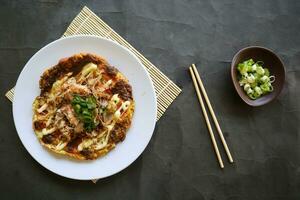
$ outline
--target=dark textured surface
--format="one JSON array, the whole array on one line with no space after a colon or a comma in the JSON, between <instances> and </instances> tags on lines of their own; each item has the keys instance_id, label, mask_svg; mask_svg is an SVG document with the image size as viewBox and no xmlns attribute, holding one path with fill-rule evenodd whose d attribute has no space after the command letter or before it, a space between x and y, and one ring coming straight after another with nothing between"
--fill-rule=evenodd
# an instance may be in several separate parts
<instances>
[{"instance_id":1,"label":"dark textured surface","mask_svg":"<svg viewBox=\"0 0 300 200\"><path fill-rule=\"evenodd\" d=\"M149 0L121 1L117 0L91 1L69 1L51 0L29 1L7 1L0 3L0 89L1 93L0 128L0 189L1 199L149 199L222 199L226 200L249 199L300 199L300 91L297 86L300 82L300 0L257 0L253 1L217 0L171 1ZM128 168L118 174L100 181L95 185L89 181L83 182L66 179L49 172L32 159L22 145L15 130L12 117L11 104L4 96L5 91L13 86L23 66L38 49L61 36L71 21L85 4L102 18L139 50L182 88L183 92L167 111L157 124L152 140L141 157ZM248 106L240 100L234 89L230 79L230 62L235 52L246 45L262 45L274 50L285 62L287 74L284 90L277 100L263 107L253 108ZM187 65L196 62L205 85L235 160L235 165L229 165L222 149L225 166L224 170L219 169L187 69Z\"/></svg>"}]
</instances>

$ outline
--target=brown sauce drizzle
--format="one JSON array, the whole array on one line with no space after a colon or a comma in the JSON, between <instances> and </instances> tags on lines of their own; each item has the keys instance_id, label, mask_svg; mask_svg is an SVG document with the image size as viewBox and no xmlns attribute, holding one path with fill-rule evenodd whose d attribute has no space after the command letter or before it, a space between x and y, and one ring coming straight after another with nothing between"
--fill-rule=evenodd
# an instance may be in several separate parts
<instances>
[{"instance_id":1,"label":"brown sauce drizzle","mask_svg":"<svg viewBox=\"0 0 300 200\"><path fill-rule=\"evenodd\" d=\"M112 93L115 94L119 94L119 95L122 99L126 101L126 100L130 100L134 99L132 97L132 89L130 85L123 80L118 81L116 84L115 84L111 90Z\"/></svg>"},{"instance_id":2,"label":"brown sauce drizzle","mask_svg":"<svg viewBox=\"0 0 300 200\"><path fill-rule=\"evenodd\" d=\"M41 121L35 121L34 124L34 129L39 131L46 127L46 123Z\"/></svg>"}]
</instances>

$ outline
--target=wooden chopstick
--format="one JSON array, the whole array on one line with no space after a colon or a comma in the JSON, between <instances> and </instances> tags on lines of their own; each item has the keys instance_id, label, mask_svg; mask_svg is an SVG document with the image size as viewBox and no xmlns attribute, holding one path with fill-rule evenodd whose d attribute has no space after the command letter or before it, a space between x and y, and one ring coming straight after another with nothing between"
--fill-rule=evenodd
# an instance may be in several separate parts
<instances>
[{"instance_id":1,"label":"wooden chopstick","mask_svg":"<svg viewBox=\"0 0 300 200\"><path fill-rule=\"evenodd\" d=\"M220 167L223 168L224 168L224 165L218 148L211 126L207 113L203 100L201 96L200 92L192 67L189 67L190 72L194 85L198 98L199 101L201 106L204 117L208 128L211 139L216 155L219 162Z\"/></svg>"},{"instance_id":2,"label":"wooden chopstick","mask_svg":"<svg viewBox=\"0 0 300 200\"><path fill-rule=\"evenodd\" d=\"M192 67L194 72L196 76L197 81L200 87L202 93L204 97L208 107L213 120L219 135L225 150L227 155L230 162L233 163L233 159L231 155L230 151L227 145L226 141L224 137L221 129L212 107L210 101L208 97L205 89L195 64L192 64Z\"/></svg>"}]
</instances>

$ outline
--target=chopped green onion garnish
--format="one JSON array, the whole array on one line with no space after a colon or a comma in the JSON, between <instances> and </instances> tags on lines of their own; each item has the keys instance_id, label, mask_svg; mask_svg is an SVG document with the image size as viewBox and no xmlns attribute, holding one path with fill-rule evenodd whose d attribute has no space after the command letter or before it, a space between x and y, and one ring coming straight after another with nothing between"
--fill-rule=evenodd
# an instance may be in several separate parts
<instances>
[{"instance_id":1,"label":"chopped green onion garnish","mask_svg":"<svg viewBox=\"0 0 300 200\"><path fill-rule=\"evenodd\" d=\"M262 96L263 95L273 91L272 83L275 81L275 76L270 76L270 72L268 68L264 68L263 65L264 63L261 61L254 62L254 59L250 59L238 64L237 68L239 72L239 83L240 85L251 99L256 99Z\"/></svg>"},{"instance_id":2,"label":"chopped green onion garnish","mask_svg":"<svg viewBox=\"0 0 300 200\"><path fill-rule=\"evenodd\" d=\"M94 123L96 104L97 106L95 97L91 96L87 97L82 97L78 95L74 95L74 96L71 103L76 115L79 119L81 121L84 123L84 127L86 131L92 131L96 126L96 124Z\"/></svg>"}]
</instances>

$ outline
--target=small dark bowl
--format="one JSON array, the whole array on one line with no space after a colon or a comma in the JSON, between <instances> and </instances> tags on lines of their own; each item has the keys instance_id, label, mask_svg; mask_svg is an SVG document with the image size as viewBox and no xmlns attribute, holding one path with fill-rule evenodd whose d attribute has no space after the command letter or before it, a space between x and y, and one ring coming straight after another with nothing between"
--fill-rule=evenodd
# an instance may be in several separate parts
<instances>
[{"instance_id":1,"label":"small dark bowl","mask_svg":"<svg viewBox=\"0 0 300 200\"><path fill-rule=\"evenodd\" d=\"M232 60L231 67L231 75L234 86L237 92L244 102L251 106L260 106L268 103L275 99L280 93L283 87L285 80L285 69L283 63L279 57L275 53L269 49L263 47L255 46L250 46L243 49L236 53ZM259 98L255 100L250 99L239 84L238 78L238 74L237 65L242 62L249 59L251 58L255 61L263 61L265 65L262 65L270 70L270 75L275 75L275 82L271 83L274 89L271 93L264 95Z\"/></svg>"}]
</instances>

